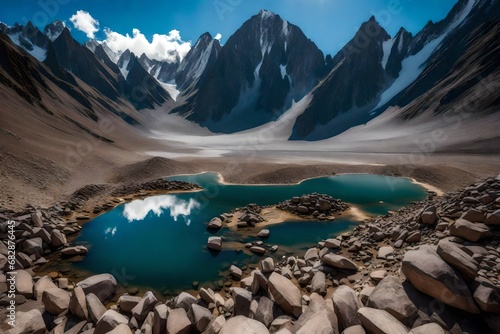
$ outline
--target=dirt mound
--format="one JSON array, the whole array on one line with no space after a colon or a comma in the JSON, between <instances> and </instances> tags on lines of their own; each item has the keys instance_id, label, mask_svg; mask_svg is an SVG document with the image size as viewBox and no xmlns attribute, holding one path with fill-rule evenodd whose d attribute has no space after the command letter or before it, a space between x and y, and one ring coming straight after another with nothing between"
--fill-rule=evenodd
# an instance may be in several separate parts
<instances>
[{"instance_id":1,"label":"dirt mound","mask_svg":"<svg viewBox=\"0 0 500 334\"><path fill-rule=\"evenodd\" d=\"M155 157L150 159L128 165L115 169L113 174L114 174L110 181L115 183L134 182L138 182L183 173L191 173L195 171L191 163L176 161L170 159L158 157Z\"/></svg>"}]
</instances>

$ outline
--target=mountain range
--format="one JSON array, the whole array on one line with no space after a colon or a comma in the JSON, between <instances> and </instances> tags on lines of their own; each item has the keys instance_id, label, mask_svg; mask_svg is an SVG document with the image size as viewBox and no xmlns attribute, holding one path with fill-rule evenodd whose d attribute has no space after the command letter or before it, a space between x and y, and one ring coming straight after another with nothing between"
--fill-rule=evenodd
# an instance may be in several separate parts
<instances>
[{"instance_id":1,"label":"mountain range","mask_svg":"<svg viewBox=\"0 0 500 334\"><path fill-rule=\"evenodd\" d=\"M178 115L215 133L229 134L253 129L285 119L294 121L287 139L313 141L332 138L375 120L399 130L409 127L437 128L440 123L460 116L464 122L498 114L499 100L495 83L499 82L500 21L500 2L488 0L460 0L442 21L429 23L414 36L403 27L391 37L373 16L364 22L350 41L334 56L326 55L295 25L268 11L264 10L249 19L222 45L208 33L202 35L183 59L173 53L172 61L159 61L126 50L116 53L103 42L91 40L83 46L75 40L63 22L57 21L40 30L32 24L8 26L0 22L0 91L12 90L23 100L32 106L32 110L11 110L20 113L45 112L43 123L51 123L54 117L81 130L91 128L102 119L118 117L127 131L147 131L159 113ZM461 114L472 98L474 107L470 117ZM484 133L482 137L486 141L496 139L496 134ZM4 119L9 118L9 112L5 112Z\"/></svg>"}]
</instances>

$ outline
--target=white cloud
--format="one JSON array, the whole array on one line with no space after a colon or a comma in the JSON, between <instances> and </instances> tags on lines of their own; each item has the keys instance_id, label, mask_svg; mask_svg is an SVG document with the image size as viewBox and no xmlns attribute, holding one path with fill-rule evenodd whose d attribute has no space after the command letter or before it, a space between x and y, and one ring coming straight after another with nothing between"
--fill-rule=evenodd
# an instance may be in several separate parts
<instances>
[{"instance_id":1,"label":"white cloud","mask_svg":"<svg viewBox=\"0 0 500 334\"><path fill-rule=\"evenodd\" d=\"M170 31L168 35L162 34L154 34L151 42L147 39L145 35L141 33L139 29L132 29L132 37L128 33L125 35L115 32L108 28L105 28L104 31L106 35L105 41L108 47L117 54L121 54L128 49L139 57L144 53L148 58L161 61L176 62L177 60L177 54L181 60L184 58L191 48L191 42L186 42L181 39L180 32L177 30Z\"/></svg>"},{"instance_id":2,"label":"white cloud","mask_svg":"<svg viewBox=\"0 0 500 334\"><path fill-rule=\"evenodd\" d=\"M214 38L215 40L219 40L220 41L222 37L223 36L219 33L218 32Z\"/></svg>"},{"instance_id":3,"label":"white cloud","mask_svg":"<svg viewBox=\"0 0 500 334\"><path fill-rule=\"evenodd\" d=\"M200 203L192 198L188 201L179 199L174 195L161 195L159 196L149 197L142 200L136 200L129 203L125 204L124 208L123 215L130 223L136 220L140 221L145 219L149 212L152 212L159 217L164 213L164 210L170 210L170 215L174 221L178 221L179 216L183 217L188 226L191 222L189 217L192 211L200 208Z\"/></svg>"},{"instance_id":4,"label":"white cloud","mask_svg":"<svg viewBox=\"0 0 500 334\"><path fill-rule=\"evenodd\" d=\"M87 37L92 39L95 37L95 33L99 31L99 21L93 18L88 12L82 10L78 10L72 17L71 15L70 21L74 24L75 28L85 33L86 33Z\"/></svg>"}]
</instances>

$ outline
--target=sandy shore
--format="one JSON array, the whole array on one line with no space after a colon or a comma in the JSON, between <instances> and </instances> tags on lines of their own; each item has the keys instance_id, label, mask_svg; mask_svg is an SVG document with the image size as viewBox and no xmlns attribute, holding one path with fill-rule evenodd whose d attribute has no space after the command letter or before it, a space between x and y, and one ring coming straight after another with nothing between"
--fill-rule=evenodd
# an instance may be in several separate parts
<instances>
[{"instance_id":1,"label":"sandy shore","mask_svg":"<svg viewBox=\"0 0 500 334\"><path fill-rule=\"evenodd\" d=\"M65 199L76 190L89 184L102 184L112 186L122 185L132 182L141 182L173 175L200 173L206 171L212 171L220 174L221 182L229 184L292 184L310 178L349 173L366 173L391 176L407 177L431 191L441 194L445 192L452 191L488 176L500 173L500 157L492 155L429 155L423 165L410 165L398 163L398 155L378 154L349 154L345 163L333 163L318 162L305 156L300 163L273 159L271 155L247 159L240 157L229 157L182 160L177 161L164 158L152 158L147 156L134 154L122 156L120 160L111 157L112 161L103 161L101 157L89 157L86 165L69 171L58 168L57 160L40 159L25 155L16 156L6 153L0 152L0 158L3 168L0 180L0 184L4 190L0 195L0 207L18 210L30 205L47 207ZM353 156L357 157L356 163L349 161Z\"/></svg>"}]
</instances>

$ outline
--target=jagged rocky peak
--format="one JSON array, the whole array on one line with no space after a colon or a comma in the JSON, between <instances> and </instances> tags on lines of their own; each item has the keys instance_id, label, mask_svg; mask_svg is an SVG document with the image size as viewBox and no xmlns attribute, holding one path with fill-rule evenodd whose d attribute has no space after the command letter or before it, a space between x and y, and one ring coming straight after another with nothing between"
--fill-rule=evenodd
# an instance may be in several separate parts
<instances>
[{"instance_id":1,"label":"jagged rocky peak","mask_svg":"<svg viewBox=\"0 0 500 334\"><path fill-rule=\"evenodd\" d=\"M122 74L125 79L128 75L128 71L130 70L130 62L132 58L135 58L135 56L128 48L126 51L122 53L117 62L117 65L121 71Z\"/></svg>"},{"instance_id":2,"label":"jagged rocky peak","mask_svg":"<svg viewBox=\"0 0 500 334\"><path fill-rule=\"evenodd\" d=\"M62 32L66 26L66 24L59 20L57 20L53 22L44 27L44 34L52 41L54 41Z\"/></svg>"},{"instance_id":3,"label":"jagged rocky peak","mask_svg":"<svg viewBox=\"0 0 500 334\"><path fill-rule=\"evenodd\" d=\"M364 22L351 40L337 54L331 61L333 68L323 81L312 91L313 99L307 108L297 119L293 129L291 139L304 139L315 140L327 138L342 132L351 127L353 123L363 118L374 105L381 92L388 85L388 77L383 67L384 63L384 55L389 54L389 50L384 51L384 44L391 40L388 34L372 16L368 21ZM342 121L335 121L338 117L342 117Z\"/></svg>"},{"instance_id":4,"label":"jagged rocky peak","mask_svg":"<svg viewBox=\"0 0 500 334\"><path fill-rule=\"evenodd\" d=\"M85 46L90 50L93 52L95 52L96 48L100 45L100 43L94 39L92 39L84 43L84 47Z\"/></svg>"},{"instance_id":5,"label":"jagged rocky peak","mask_svg":"<svg viewBox=\"0 0 500 334\"><path fill-rule=\"evenodd\" d=\"M466 15L470 12L472 6L477 5L476 0L459 0L453 7L444 19L435 23L431 20L429 20L422 30L418 33L417 33L410 46L409 54L414 55L421 51L429 42L439 37L452 26L463 20Z\"/></svg>"},{"instance_id":6,"label":"jagged rocky peak","mask_svg":"<svg viewBox=\"0 0 500 334\"><path fill-rule=\"evenodd\" d=\"M180 63L175 80L179 89L184 90L195 83L202 75L209 64L210 64L216 59L221 48L219 40L215 40L210 33L207 32L202 35L188 53L182 62Z\"/></svg>"},{"instance_id":7,"label":"jagged rocky peak","mask_svg":"<svg viewBox=\"0 0 500 334\"><path fill-rule=\"evenodd\" d=\"M240 131L261 125L277 118L292 105L293 101L298 101L314 87L327 70L323 54L311 40L306 37L300 28L282 19L279 15L263 10L246 21L227 41L218 54L215 61L207 67L201 85L196 86L198 93L175 111L188 116L189 119L208 127L211 131L228 133ZM209 38L205 36L206 40L199 41L208 42Z\"/></svg>"},{"instance_id":8,"label":"jagged rocky peak","mask_svg":"<svg viewBox=\"0 0 500 334\"><path fill-rule=\"evenodd\" d=\"M47 37L36 27L29 21L25 26L21 25L17 23L10 27L4 24L0 24L0 29L17 45L23 49L41 62L46 58L46 53L49 41Z\"/></svg>"},{"instance_id":9,"label":"jagged rocky peak","mask_svg":"<svg viewBox=\"0 0 500 334\"><path fill-rule=\"evenodd\" d=\"M387 62L383 66L386 71L390 76L394 78L398 77L402 67L401 62L407 57L413 37L412 34L402 27L398 32L394 38L384 42L383 49L384 47L384 57L383 61Z\"/></svg>"}]
</instances>

